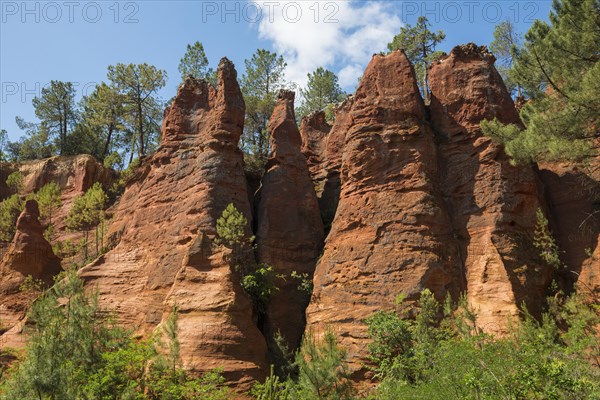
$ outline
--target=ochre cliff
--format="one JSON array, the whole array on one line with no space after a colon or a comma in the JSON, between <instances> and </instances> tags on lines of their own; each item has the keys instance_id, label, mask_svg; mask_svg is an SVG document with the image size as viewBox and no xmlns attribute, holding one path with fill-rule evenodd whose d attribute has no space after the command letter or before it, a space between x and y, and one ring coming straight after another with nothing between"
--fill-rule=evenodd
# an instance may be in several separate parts
<instances>
[{"instance_id":1,"label":"ochre cliff","mask_svg":"<svg viewBox=\"0 0 600 400\"><path fill-rule=\"evenodd\" d=\"M493 65L494 59L485 49L470 44L458 47L430 68L431 106L425 111L411 66L402 52L374 56L363 77L346 115L336 115L336 122L347 124L341 159L341 193L335 218L314 277L315 290L307 312L308 328L319 332L331 325L348 350L356 379L363 375L367 341L364 319L376 311L393 307L395 296L402 294L413 300L426 287L441 300L449 292L454 298L463 291L476 312L478 326L486 332L503 334L511 318L518 318L518 308L524 302L533 314L540 311L552 273L540 260L532 243L537 207L544 208L534 170L531 166L513 167L500 147L481 134L481 120L496 118L505 123L521 123L512 101Z\"/></svg>"},{"instance_id":2,"label":"ochre cliff","mask_svg":"<svg viewBox=\"0 0 600 400\"><path fill-rule=\"evenodd\" d=\"M307 274L307 279L312 279L316 261L322 247L324 236L318 202L308 169L307 162L301 151L301 138L294 116L294 92L281 91L269 122L271 152L257 197L257 228L256 237L258 249L258 262L273 266L276 274L281 276L277 281L279 290L271 300L267 312L266 328L268 337L272 337L278 331L282 334L291 350L299 346L304 329L304 310L307 304L307 294L298 289L300 282L291 276L292 272Z\"/></svg>"},{"instance_id":3,"label":"ochre cliff","mask_svg":"<svg viewBox=\"0 0 600 400\"><path fill-rule=\"evenodd\" d=\"M228 381L237 383L239 388L246 388L252 380L261 378L267 370L265 341L252 318L252 304L239 285L239 278L228 260L227 252L211 243L216 233L216 221L230 202L248 218L252 220L243 168L243 156L237 145L243 128L245 106L232 63L224 58L219 65L217 90L206 82L188 79L180 87L173 103L166 111L164 116L162 144L154 155L143 162L135 182L127 188L117 208L109 234L116 247L80 272L89 287L99 287L100 305L116 311L121 321L140 332L150 332L162 323L174 304L179 310L178 330L184 367L201 372L221 367Z\"/></svg>"},{"instance_id":4,"label":"ochre cliff","mask_svg":"<svg viewBox=\"0 0 600 400\"><path fill-rule=\"evenodd\" d=\"M53 284L53 279L61 270L60 259L54 255L51 245L44 237L44 227L40 224L38 204L35 200L28 200L23 211L17 221L15 235L5 254L0 261L0 319L3 329L0 347L20 347L25 343L18 335L22 330L28 307L38 294L33 290L22 290L21 286L29 276L47 286Z\"/></svg>"},{"instance_id":5,"label":"ochre cliff","mask_svg":"<svg viewBox=\"0 0 600 400\"><path fill-rule=\"evenodd\" d=\"M264 172L244 173L244 157L238 145L244 126L245 106L233 64L224 58L219 65L217 89L204 80L186 79L163 118L161 145L153 155L144 158L112 212L108 236L110 250L79 271L88 288L98 288L101 308L115 312L121 323L145 336L159 329L175 305L179 309L178 328L183 366L198 373L222 367L227 382L242 391L268 374L274 334L279 330L292 350L299 345L303 332L312 331L318 336L330 327L347 351L354 380L361 382L368 378L366 318L378 311L393 309L398 294L413 302L427 288L441 301L449 294L456 301L462 292L476 313L478 328L502 336L523 302L535 316L541 311L552 278L564 289L600 296L600 158L591 159L589 165L549 164L513 166L501 147L482 134L480 122L494 117L504 123L521 124L518 113L494 65L494 58L485 48L470 44L457 47L429 68L431 104L423 103L413 68L402 51L373 56L355 94L337 107L333 126L319 110L304 118L298 129L294 113L294 92L281 91L268 124L271 150ZM0 265L0 317L11 330L1 338L15 344L35 293L17 291L27 274L49 283L61 265L43 235L36 203L29 201L17 224L17 232ZM9 194L3 182L11 171L19 169L25 176L25 193L31 193L52 180L63 189L63 205L56 218L60 238L67 237L64 220L73 198L98 181L108 188L114 175L89 156L61 157L0 167L0 198ZM273 267L279 291L259 313L240 285L241 276L228 250L215 244L217 220L230 202L250 221L246 234L256 236L252 265L265 263ZM537 209L545 210L566 268L555 272L541 260L533 242ZM310 302L291 275L293 271L313 279L314 289Z\"/></svg>"},{"instance_id":6,"label":"ochre cliff","mask_svg":"<svg viewBox=\"0 0 600 400\"><path fill-rule=\"evenodd\" d=\"M440 172L442 188L455 234L460 244L459 255L465 274L467 298L477 312L479 325L488 332L499 333L505 330L508 317L516 318L520 306L524 301L531 312L539 313L551 275L548 267L539 262L532 240L536 219L536 211L539 206L535 172L530 166L513 167L501 147L482 135L479 124L482 120L496 118L503 123L520 123L518 114L500 76L493 65L495 59L485 48L469 44L453 48L449 56L434 64L430 70L431 104L431 120L439 138Z\"/></svg>"},{"instance_id":7,"label":"ochre cliff","mask_svg":"<svg viewBox=\"0 0 600 400\"><path fill-rule=\"evenodd\" d=\"M321 332L331 325L348 351L354 368L359 371L361 361L365 361L367 337L364 319L377 311L392 308L397 295L404 294L414 300L423 288L430 288L442 297L449 291L458 292L456 287L460 277L454 259L456 255L449 223L438 188L436 152L433 132L425 122L425 109L419 93L413 69L403 52L398 51L386 56L374 56L363 76L348 112L350 116L338 117L336 123L350 124L343 143L341 174L341 193L336 215L326 242L326 246L315 273L313 298L307 311L308 329Z\"/></svg>"}]
</instances>

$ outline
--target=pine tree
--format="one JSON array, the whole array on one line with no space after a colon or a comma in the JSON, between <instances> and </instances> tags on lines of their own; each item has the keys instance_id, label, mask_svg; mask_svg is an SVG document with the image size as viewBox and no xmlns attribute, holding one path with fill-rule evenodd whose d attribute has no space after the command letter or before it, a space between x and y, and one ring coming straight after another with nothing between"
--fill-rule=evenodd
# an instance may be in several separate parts
<instances>
[{"instance_id":1,"label":"pine tree","mask_svg":"<svg viewBox=\"0 0 600 400\"><path fill-rule=\"evenodd\" d=\"M417 21L414 27L408 24L400 29L400 33L394 37L392 41L388 45L388 50L393 51L403 49L407 57L414 66L417 76L422 76L421 87L422 94L427 102L429 98L428 69L431 62L440 57L441 53L435 51L436 46L445 39L445 33L442 31L432 32L429 28L431 25L425 16L420 16ZM416 70L419 66L419 71Z\"/></svg>"},{"instance_id":2,"label":"pine tree","mask_svg":"<svg viewBox=\"0 0 600 400\"><path fill-rule=\"evenodd\" d=\"M74 100L75 96L75 88L71 82L51 81L50 86L42 89L41 96L33 99L33 104L36 116L41 120L41 123L49 134L56 137L60 154L62 155L67 153L68 136L77 119L78 114L76 109Z\"/></svg>"},{"instance_id":3,"label":"pine tree","mask_svg":"<svg viewBox=\"0 0 600 400\"><path fill-rule=\"evenodd\" d=\"M524 131L513 125L504 126L496 121L482 123L483 132L505 145L506 151L517 164L533 161L584 160L593 156L593 141L600 137L598 130L600 123L600 42L600 3L596 0L554 0L549 23L536 20L525 36L524 46L515 54L515 62L510 74L511 78L520 83L529 100L521 111L521 117L526 127Z\"/></svg>"},{"instance_id":4,"label":"pine tree","mask_svg":"<svg viewBox=\"0 0 600 400\"><path fill-rule=\"evenodd\" d=\"M264 49L259 49L253 55L251 59L245 61L246 70L241 79L241 87L246 106L246 124L242 141L242 147L245 152L257 158L260 162L265 162L269 152L268 121L273 111L277 95L280 89L285 88L287 84L284 78L284 72L287 65L282 56Z\"/></svg>"},{"instance_id":5,"label":"pine tree","mask_svg":"<svg viewBox=\"0 0 600 400\"><path fill-rule=\"evenodd\" d=\"M121 134L125 129L124 122L125 116L124 101L123 96L115 88L104 83L97 85L93 92L82 100L83 112L83 121L101 142L100 147L93 155L102 160L108 156L115 147L119 146L122 139Z\"/></svg>"},{"instance_id":6,"label":"pine tree","mask_svg":"<svg viewBox=\"0 0 600 400\"><path fill-rule=\"evenodd\" d=\"M511 79L509 72L513 65L513 55L519 50L522 45L522 38L518 33L513 23L507 19L496 26L494 33L494 39L490 44L490 49L494 54L497 60L497 68L502 77L509 92L517 91L517 96L521 98L521 89L519 84Z\"/></svg>"},{"instance_id":7,"label":"pine tree","mask_svg":"<svg viewBox=\"0 0 600 400\"><path fill-rule=\"evenodd\" d=\"M0 241L9 242L11 241L15 233L16 225L17 220L24 207L24 203L18 195L15 194L0 202Z\"/></svg>"},{"instance_id":8,"label":"pine tree","mask_svg":"<svg viewBox=\"0 0 600 400\"><path fill-rule=\"evenodd\" d=\"M104 246L98 240L102 240L103 232L98 232L104 228L101 225L104 219L104 211L108 198L103 189L100 183L96 182L91 188L87 190L85 194L75 198L66 219L68 229L80 231L84 231L84 258L87 259L88 255L88 232L90 228L95 227L96 235L96 257L99 253L99 249Z\"/></svg>"},{"instance_id":9,"label":"pine tree","mask_svg":"<svg viewBox=\"0 0 600 400\"><path fill-rule=\"evenodd\" d=\"M116 89L123 100L130 134L130 162L132 161L136 146L139 157L145 156L152 147L160 129L158 122L162 116L162 107L156 92L166 85L167 76L166 72L146 63L145 64L119 64L108 67L108 78L112 86Z\"/></svg>"},{"instance_id":10,"label":"pine tree","mask_svg":"<svg viewBox=\"0 0 600 400\"><path fill-rule=\"evenodd\" d=\"M181 58L178 69L181 74L182 82L187 76L197 79L206 79L212 83L214 73L212 69L208 68L209 62L201 42L197 41L193 44L188 44L185 55Z\"/></svg>"},{"instance_id":11,"label":"pine tree","mask_svg":"<svg viewBox=\"0 0 600 400\"><path fill-rule=\"evenodd\" d=\"M337 76L331 71L320 67L311 73L307 74L308 80L306 88L300 90L303 99L303 103L298 109L298 116L301 118L316 110L323 110L328 106L343 100L346 95L339 85Z\"/></svg>"}]
</instances>

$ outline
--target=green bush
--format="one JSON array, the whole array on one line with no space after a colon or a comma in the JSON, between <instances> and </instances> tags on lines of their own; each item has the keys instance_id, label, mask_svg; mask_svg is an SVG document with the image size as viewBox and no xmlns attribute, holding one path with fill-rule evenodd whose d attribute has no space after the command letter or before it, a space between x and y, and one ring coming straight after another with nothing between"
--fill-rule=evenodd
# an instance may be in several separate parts
<instances>
[{"instance_id":1,"label":"green bush","mask_svg":"<svg viewBox=\"0 0 600 400\"><path fill-rule=\"evenodd\" d=\"M13 194L21 194L24 188L24 177L22 173L18 171L12 173L7 177L6 181L7 187L11 190Z\"/></svg>"},{"instance_id":2,"label":"green bush","mask_svg":"<svg viewBox=\"0 0 600 400\"><path fill-rule=\"evenodd\" d=\"M431 295L426 293L419 302L420 310L414 319L404 318L394 312L380 312L368 319L369 335L373 341L369 348L374 368L381 382L373 399L526 399L595 399L600 397L600 374L597 363L599 354L597 325L600 321L595 311L576 298L569 298L562 304L554 303L551 308L553 314L545 314L539 322L524 310L522 322L513 324L509 335L497 339L477 331L473 313L461 302L452 316L444 306L445 319L437 322L435 310L440 309ZM562 331L557 324L565 326Z\"/></svg>"},{"instance_id":3,"label":"green bush","mask_svg":"<svg viewBox=\"0 0 600 400\"><path fill-rule=\"evenodd\" d=\"M17 220L24 207L24 203L18 195L14 194L0 203L0 241L10 242L15 234L16 224Z\"/></svg>"},{"instance_id":4,"label":"green bush","mask_svg":"<svg viewBox=\"0 0 600 400\"><path fill-rule=\"evenodd\" d=\"M176 327L176 312L165 323L165 331L169 349L167 357L158 348L162 345L153 338L137 341L132 339L131 334L115 324L98 310L97 293L86 294L83 283L73 269L63 275L52 288L42 293L32 306L29 314L28 333L30 337L24 358L7 372L8 377L0 387L0 394L3 399L25 400L33 399L88 400L141 399L156 400L160 399L185 400L205 399L210 400L224 400L231 397L229 390L223 387L223 380L218 370L208 373L197 379L181 369L179 362Z\"/></svg>"}]
</instances>

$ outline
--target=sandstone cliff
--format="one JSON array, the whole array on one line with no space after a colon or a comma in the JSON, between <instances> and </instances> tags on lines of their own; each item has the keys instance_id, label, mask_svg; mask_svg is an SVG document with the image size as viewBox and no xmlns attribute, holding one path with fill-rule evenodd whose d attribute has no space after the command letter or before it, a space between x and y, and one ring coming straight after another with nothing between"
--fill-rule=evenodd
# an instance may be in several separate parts
<instances>
[{"instance_id":1,"label":"sandstone cliff","mask_svg":"<svg viewBox=\"0 0 600 400\"><path fill-rule=\"evenodd\" d=\"M307 274L308 279L312 279L316 261L322 247L324 237L318 202L308 169L307 162L301 151L301 137L295 120L294 109L294 92L281 91L268 126L270 131L271 151L257 196L257 228L256 237L258 248L258 261L273 266L276 273L282 277L277 280L279 291L271 300L267 312L266 334L270 338L279 330L292 350L296 349L300 344L305 325L304 310L307 304L307 294L298 289L300 282L291 277L292 272Z\"/></svg>"},{"instance_id":2,"label":"sandstone cliff","mask_svg":"<svg viewBox=\"0 0 600 400\"><path fill-rule=\"evenodd\" d=\"M536 256L539 252L532 247L532 238L536 221L536 209L540 206L534 171L530 166L512 167L501 147L482 135L479 125L482 120L495 118L504 123L520 123L518 114L500 76L493 65L495 59L485 48L470 44L454 48L449 56L434 64L430 69L431 103L431 119L440 139L439 151L442 187L455 233L460 243L460 256L467 282L467 296L471 305L477 310L479 324L488 332L501 333L505 329L508 316L516 319L519 307L524 301L532 312L539 313L550 278L551 272Z\"/></svg>"},{"instance_id":3,"label":"sandstone cliff","mask_svg":"<svg viewBox=\"0 0 600 400\"><path fill-rule=\"evenodd\" d=\"M308 328L321 332L329 325L334 328L349 353L354 368L359 370L361 361L365 361L367 336L363 319L377 311L391 308L397 295L405 294L414 299L423 288L430 288L443 297L459 280L450 226L438 188L436 152L433 132L425 122L425 109L419 94L413 70L404 53L399 51L386 56L374 56L363 76L359 87L348 111L350 115L337 118L336 125L349 125L343 145L341 173L341 193L338 207L323 255L316 269L314 282L315 288L307 314Z\"/></svg>"},{"instance_id":4,"label":"sandstone cliff","mask_svg":"<svg viewBox=\"0 0 600 400\"><path fill-rule=\"evenodd\" d=\"M238 276L228 261L226 252L211 244L215 234L216 220L230 202L251 221L251 213L243 170L243 156L237 145L243 128L245 106L236 78L236 72L231 62L223 58L218 69L218 86L216 90L205 81L187 79L179 89L172 105L166 110L163 125L162 144L154 155L143 162L137 178L126 190L117 208L109 233L116 247L83 270L81 275L90 287L98 286L101 306L117 311L122 323L141 332L149 332L161 324L173 305L177 305L180 311L178 329L183 366L196 371L205 371L222 366L226 378L244 388L254 379L261 378L266 371L266 347L264 338L253 322L251 302L241 289Z\"/></svg>"},{"instance_id":5,"label":"sandstone cliff","mask_svg":"<svg viewBox=\"0 0 600 400\"><path fill-rule=\"evenodd\" d=\"M426 113L412 69L403 53L397 52L384 56L374 56L345 115L337 116L336 124L346 124L341 161L341 193L337 210L323 255L315 272L315 290L307 312L308 328L319 331L331 325L348 349L357 380L365 371L360 363L365 362L366 340L364 318L378 310L391 308L398 293L414 299L423 288L428 288L441 300L448 292L455 298L461 292L466 292L469 303L476 311L478 327L488 332L503 334L511 318L518 318L518 308L524 302L533 313L540 311L552 273L539 259L532 242L537 208L545 205L539 201L540 190L533 167L512 167L500 147L482 135L479 125L482 120L496 118L505 123L520 123L518 115L487 50L471 44L458 47L430 68L431 106Z\"/></svg>"},{"instance_id":6,"label":"sandstone cliff","mask_svg":"<svg viewBox=\"0 0 600 400\"><path fill-rule=\"evenodd\" d=\"M47 286L53 284L53 279L61 270L60 259L54 255L51 246L44 237L44 229L39 220L39 211L37 202L33 200L28 200L23 211L17 221L15 235L10 245L0 261L0 320L2 324L0 347L20 347L24 345L24 340L18 336L22 329L28 307L38 294L31 290L21 290L21 286L28 277L41 281Z\"/></svg>"}]
</instances>

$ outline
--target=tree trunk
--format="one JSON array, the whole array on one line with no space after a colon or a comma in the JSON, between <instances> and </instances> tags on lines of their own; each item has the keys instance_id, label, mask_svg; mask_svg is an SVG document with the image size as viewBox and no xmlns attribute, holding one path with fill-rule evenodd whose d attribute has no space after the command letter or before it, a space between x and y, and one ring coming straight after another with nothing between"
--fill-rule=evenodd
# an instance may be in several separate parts
<instances>
[{"instance_id":1,"label":"tree trunk","mask_svg":"<svg viewBox=\"0 0 600 400\"><path fill-rule=\"evenodd\" d=\"M142 102L140 98L138 98L138 119L139 141L139 154L140 158L145 154L144 149L144 142L143 121L142 106Z\"/></svg>"},{"instance_id":2,"label":"tree trunk","mask_svg":"<svg viewBox=\"0 0 600 400\"><path fill-rule=\"evenodd\" d=\"M108 151L114 127L111 123L109 126L108 133L103 152L103 159L107 157L108 153Z\"/></svg>"}]
</instances>

